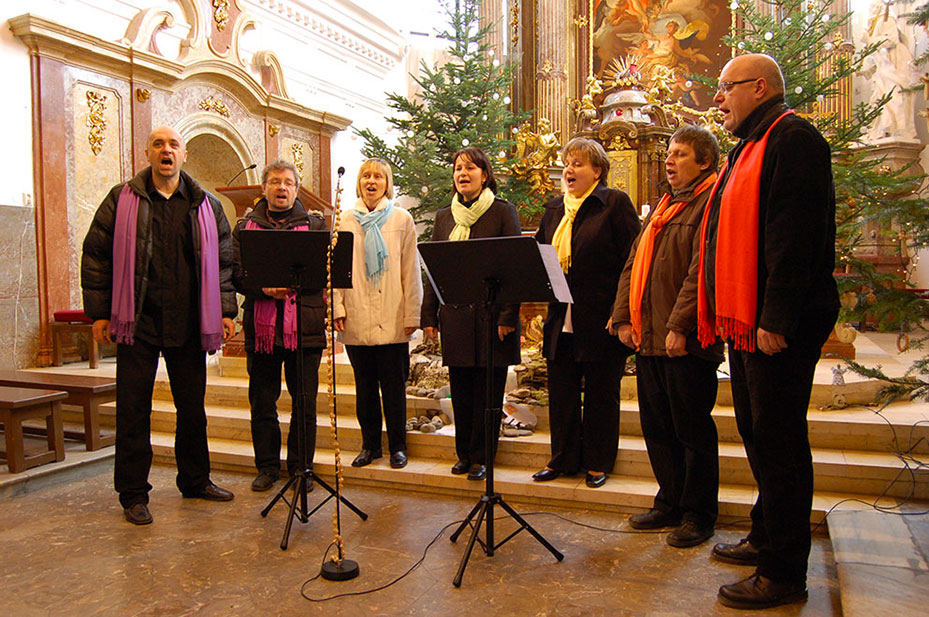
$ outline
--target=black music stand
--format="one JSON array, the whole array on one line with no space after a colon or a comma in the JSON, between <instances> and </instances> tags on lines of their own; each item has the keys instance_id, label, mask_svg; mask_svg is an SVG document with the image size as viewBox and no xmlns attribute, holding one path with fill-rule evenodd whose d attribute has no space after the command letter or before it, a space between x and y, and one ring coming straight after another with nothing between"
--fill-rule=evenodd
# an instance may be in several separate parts
<instances>
[{"instance_id":1,"label":"black music stand","mask_svg":"<svg viewBox=\"0 0 929 617\"><path fill-rule=\"evenodd\" d=\"M299 297L325 289L327 281L327 259L330 237L329 231L253 230L241 230L239 237L245 287L259 290L265 287L290 287ZM306 398L304 379L302 329L302 311L297 310L297 366L300 377L298 391L292 394L296 404L292 412L291 431L296 420L299 466L296 472L260 513L264 518L281 498L290 508L281 544L282 551L287 549L293 521L295 517L304 523L332 498L338 496L338 474L336 474L336 488L332 487L312 471L308 459L305 422ZM353 241L351 232L340 232L340 240L334 248L331 268L333 288L348 288L352 286L351 274ZM309 486L313 481L329 493L313 510L308 511L307 495ZM368 516L344 497L338 499L364 520ZM292 486L293 494L289 503L285 495Z\"/></svg>"},{"instance_id":2,"label":"black music stand","mask_svg":"<svg viewBox=\"0 0 929 617\"><path fill-rule=\"evenodd\" d=\"M460 587L463 575L476 541L488 556L493 556L495 550L525 529L560 561L565 557L515 511L494 489L493 419L501 410L493 409L492 393L493 343L500 304L527 302L571 302L570 293L553 246L539 244L530 237L504 237L472 240L421 243L418 247L427 271L427 275L442 304L484 304L489 316L486 329L486 360L487 374L484 411L486 476L484 494L450 538L453 543L476 516L468 543L453 581L454 586ZM494 542L494 517L493 508L499 504L521 527L498 543ZM480 540L479 534L482 521L486 526L486 540Z\"/></svg>"}]
</instances>

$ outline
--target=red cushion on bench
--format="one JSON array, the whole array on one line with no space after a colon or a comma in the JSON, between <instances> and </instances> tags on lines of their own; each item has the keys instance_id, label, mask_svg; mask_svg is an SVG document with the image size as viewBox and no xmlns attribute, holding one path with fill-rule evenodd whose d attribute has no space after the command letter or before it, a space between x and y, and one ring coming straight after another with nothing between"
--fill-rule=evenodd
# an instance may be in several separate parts
<instances>
[{"instance_id":1,"label":"red cushion on bench","mask_svg":"<svg viewBox=\"0 0 929 617\"><path fill-rule=\"evenodd\" d=\"M53 315L54 321L59 322L81 322L92 323L92 320L85 314L83 310L64 310L54 312Z\"/></svg>"}]
</instances>

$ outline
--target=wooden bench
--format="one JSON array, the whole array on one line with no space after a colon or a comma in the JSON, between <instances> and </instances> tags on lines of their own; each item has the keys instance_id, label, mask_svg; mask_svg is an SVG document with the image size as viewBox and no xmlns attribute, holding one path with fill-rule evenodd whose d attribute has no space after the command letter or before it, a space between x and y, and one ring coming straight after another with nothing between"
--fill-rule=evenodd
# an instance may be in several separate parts
<instances>
[{"instance_id":1,"label":"wooden bench","mask_svg":"<svg viewBox=\"0 0 929 617\"><path fill-rule=\"evenodd\" d=\"M0 386L58 390L66 392L67 396L63 403L81 406L84 414L84 433L67 432L67 437L85 440L87 451L93 451L115 443L115 435L100 435L99 405L116 400L116 379L112 378L15 370L0 370Z\"/></svg>"},{"instance_id":2,"label":"wooden bench","mask_svg":"<svg viewBox=\"0 0 929 617\"><path fill-rule=\"evenodd\" d=\"M65 456L61 411L61 401L67 397L67 392L0 386L0 421L3 425L6 444L6 451L1 453L6 458L10 473L18 473L32 467L50 462L63 460ZM22 421L44 418L46 423L48 450L40 453L25 453Z\"/></svg>"},{"instance_id":3,"label":"wooden bench","mask_svg":"<svg viewBox=\"0 0 929 617\"><path fill-rule=\"evenodd\" d=\"M88 346L89 368L94 369L98 367L100 356L99 345L93 337L91 323L71 322L62 322L54 321L50 323L53 346L53 362L55 366L62 366L64 359L64 345L63 341L65 336L70 337L76 335L87 338Z\"/></svg>"}]
</instances>

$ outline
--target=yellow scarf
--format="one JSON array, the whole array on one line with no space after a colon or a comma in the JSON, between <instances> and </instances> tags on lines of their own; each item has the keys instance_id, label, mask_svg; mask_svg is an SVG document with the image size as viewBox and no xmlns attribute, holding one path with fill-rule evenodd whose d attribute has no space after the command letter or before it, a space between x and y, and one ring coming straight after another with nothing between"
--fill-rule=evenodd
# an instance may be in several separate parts
<instances>
[{"instance_id":1,"label":"yellow scarf","mask_svg":"<svg viewBox=\"0 0 929 617\"><path fill-rule=\"evenodd\" d=\"M451 210L455 225L449 236L449 240L454 241L466 240L470 238L470 228L489 208L492 204L495 198L493 191L485 187L476 201L472 204L470 208L461 204L458 198L458 193L456 192L452 199Z\"/></svg>"},{"instance_id":2,"label":"yellow scarf","mask_svg":"<svg viewBox=\"0 0 929 617\"><path fill-rule=\"evenodd\" d=\"M599 184L599 180L592 184L582 196L575 198L566 192L563 197L564 205L564 214L555 231L552 240L552 244L556 249L563 272L567 274L571 265L571 246L573 223L578 210L587 198Z\"/></svg>"}]
</instances>

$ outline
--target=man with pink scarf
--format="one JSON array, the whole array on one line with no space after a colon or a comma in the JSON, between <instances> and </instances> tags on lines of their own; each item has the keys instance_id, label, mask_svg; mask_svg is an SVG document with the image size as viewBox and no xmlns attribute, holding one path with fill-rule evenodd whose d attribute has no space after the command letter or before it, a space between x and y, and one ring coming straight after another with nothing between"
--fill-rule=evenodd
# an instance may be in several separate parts
<instances>
[{"instance_id":1,"label":"man with pink scarf","mask_svg":"<svg viewBox=\"0 0 929 617\"><path fill-rule=\"evenodd\" d=\"M115 186L100 205L84 240L81 271L84 311L93 321L93 336L99 343L117 343L117 402L114 484L127 521L139 525L150 524L148 477L152 461L151 432L152 395L159 357L163 355L177 412L175 451L178 471L175 483L184 497L228 502L234 495L211 482L204 402L206 383L206 353L215 351L234 334L233 317L238 313L232 281L232 247L229 224L219 202L181 169L188 156L183 138L170 127L159 127L150 134L145 154L151 164L126 183Z\"/></svg>"},{"instance_id":2,"label":"man with pink scarf","mask_svg":"<svg viewBox=\"0 0 929 617\"><path fill-rule=\"evenodd\" d=\"M306 394L305 423L308 467L312 468L316 437L316 396L318 389L318 373L322 351L325 346L325 304L321 290L310 290L297 299L295 293L286 288L265 288L258 292L245 286L239 247L240 232L244 229L311 230L326 230L326 222L318 212L308 214L298 196L299 176L294 165L287 161L279 160L268 164L262 171L262 188L264 196L237 223L233 232L234 255L236 264L233 279L236 289L245 296L243 322L249 379L249 394L252 439L258 473L251 485L253 491L268 491L278 479L280 470L281 431L277 414L277 402L281 393L281 373L282 365L293 409L297 403L295 395L300 384L298 365L297 310L301 311L303 354L303 387ZM298 457L297 425L291 421L287 442L287 471L293 477L301 463Z\"/></svg>"}]
</instances>

